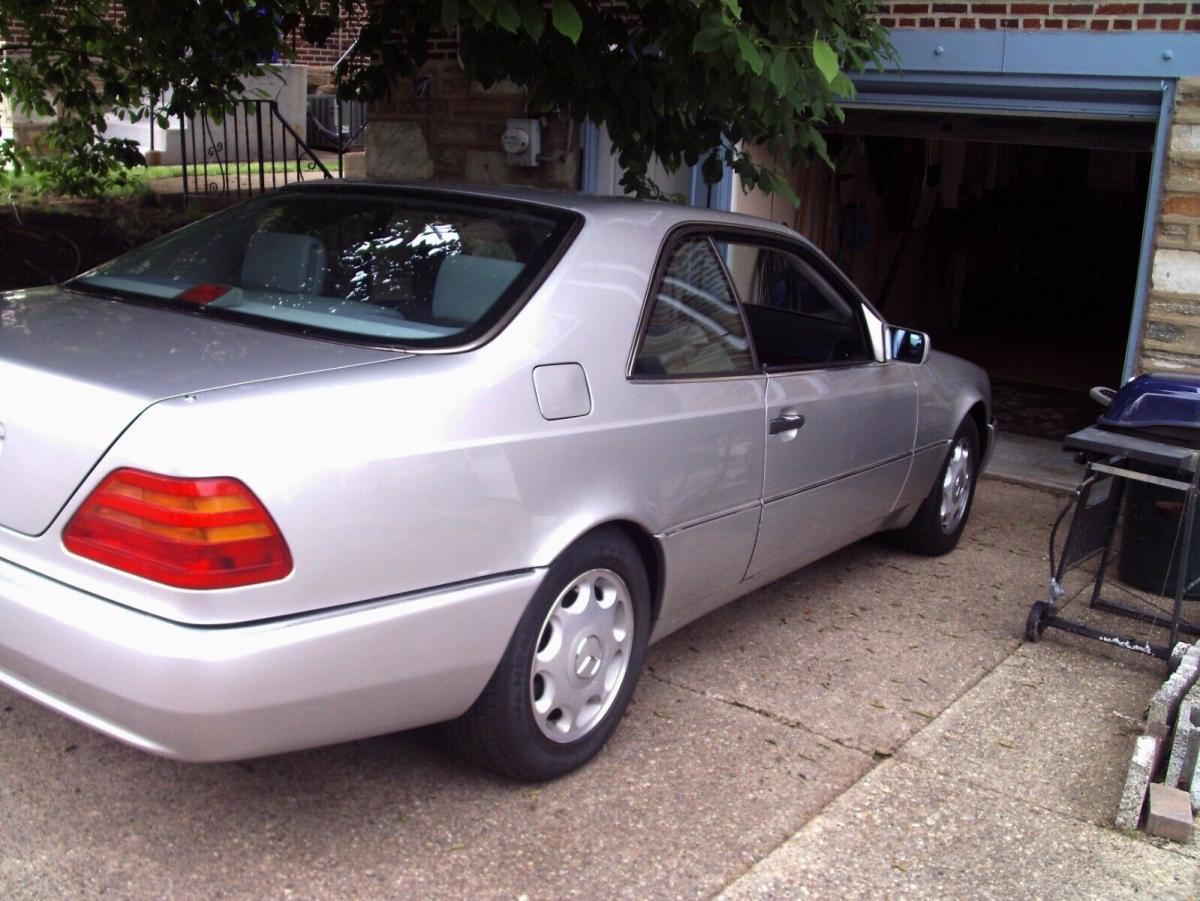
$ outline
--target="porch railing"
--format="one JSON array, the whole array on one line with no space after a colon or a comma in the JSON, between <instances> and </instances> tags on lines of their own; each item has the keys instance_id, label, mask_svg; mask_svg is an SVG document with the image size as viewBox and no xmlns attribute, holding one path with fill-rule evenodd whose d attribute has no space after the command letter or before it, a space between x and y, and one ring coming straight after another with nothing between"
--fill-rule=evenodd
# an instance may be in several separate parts
<instances>
[{"instance_id":1,"label":"porch railing","mask_svg":"<svg viewBox=\"0 0 1200 901\"><path fill-rule=\"evenodd\" d=\"M247 99L238 100L231 110L212 112L202 107L192 118L181 117L181 151L184 194L247 197L293 182L315 178L334 178L334 174L281 114L275 99Z\"/></svg>"}]
</instances>

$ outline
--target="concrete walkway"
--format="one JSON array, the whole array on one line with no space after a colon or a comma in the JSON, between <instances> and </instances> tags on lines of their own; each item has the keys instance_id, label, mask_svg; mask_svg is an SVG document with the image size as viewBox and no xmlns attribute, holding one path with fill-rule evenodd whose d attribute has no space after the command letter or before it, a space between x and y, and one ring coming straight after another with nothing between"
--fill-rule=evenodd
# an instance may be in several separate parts
<instances>
[{"instance_id":1,"label":"concrete walkway","mask_svg":"<svg viewBox=\"0 0 1200 901\"><path fill-rule=\"evenodd\" d=\"M1133 741L1130 726L1163 676L1160 664L1053 633L1037 646L1020 645L1026 609L1045 592L1045 536L1063 498L989 479L980 485L975 516L960 550L940 560L908 556L874 540L860 543L715 613L652 648L633 706L607 750L583 771L542 787L515 785L483 774L453 758L435 729L231 765L190 766L155 759L102 738L10 693L0 691L0 892L6 897L492 897L496 898L774 896L862 897L1183 898L1200 889L1198 849L1162 845L1109 829Z\"/></svg>"}]
</instances>

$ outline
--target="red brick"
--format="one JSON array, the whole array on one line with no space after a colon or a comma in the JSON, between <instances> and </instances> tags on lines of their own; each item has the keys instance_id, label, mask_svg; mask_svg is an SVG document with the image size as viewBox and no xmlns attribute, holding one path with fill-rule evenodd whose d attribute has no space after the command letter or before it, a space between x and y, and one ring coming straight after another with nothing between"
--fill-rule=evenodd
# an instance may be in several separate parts
<instances>
[{"instance_id":1,"label":"red brick","mask_svg":"<svg viewBox=\"0 0 1200 901\"><path fill-rule=\"evenodd\" d=\"M1019 27L1019 23L1017 19L1013 18L1003 18L998 21L1001 28L1014 29Z\"/></svg>"},{"instance_id":2,"label":"red brick","mask_svg":"<svg viewBox=\"0 0 1200 901\"><path fill-rule=\"evenodd\" d=\"M960 20L959 27L965 30L975 30L976 26L975 19L965 18Z\"/></svg>"},{"instance_id":3,"label":"red brick","mask_svg":"<svg viewBox=\"0 0 1200 901\"><path fill-rule=\"evenodd\" d=\"M912 18L902 18L898 20L898 27L903 28L916 28L916 20Z\"/></svg>"},{"instance_id":4,"label":"red brick","mask_svg":"<svg viewBox=\"0 0 1200 901\"><path fill-rule=\"evenodd\" d=\"M1022 21L1022 28L1026 30L1034 30L1040 28L1042 20L1035 18L1027 18Z\"/></svg>"},{"instance_id":5,"label":"red brick","mask_svg":"<svg viewBox=\"0 0 1200 901\"><path fill-rule=\"evenodd\" d=\"M1143 13L1146 15L1163 14L1174 15L1181 15L1186 14L1187 6L1185 3L1170 2L1147 2L1143 4Z\"/></svg>"},{"instance_id":6,"label":"red brick","mask_svg":"<svg viewBox=\"0 0 1200 901\"><path fill-rule=\"evenodd\" d=\"M1159 20L1151 18L1144 18L1136 20L1136 28L1140 30L1154 30Z\"/></svg>"},{"instance_id":7,"label":"red brick","mask_svg":"<svg viewBox=\"0 0 1200 901\"><path fill-rule=\"evenodd\" d=\"M932 18L923 18L919 20L921 28L931 28L935 27L935 20Z\"/></svg>"},{"instance_id":8,"label":"red brick","mask_svg":"<svg viewBox=\"0 0 1200 901\"><path fill-rule=\"evenodd\" d=\"M881 17L879 21L881 26L885 28L892 28L896 27L896 19L889 17Z\"/></svg>"},{"instance_id":9,"label":"red brick","mask_svg":"<svg viewBox=\"0 0 1200 901\"><path fill-rule=\"evenodd\" d=\"M978 24L981 29L994 30L997 28L997 20L992 18L982 18L978 20Z\"/></svg>"},{"instance_id":10,"label":"red brick","mask_svg":"<svg viewBox=\"0 0 1200 901\"><path fill-rule=\"evenodd\" d=\"M1067 22L1067 30L1075 30L1086 29L1088 25L1088 21L1081 19L1069 19Z\"/></svg>"},{"instance_id":11,"label":"red brick","mask_svg":"<svg viewBox=\"0 0 1200 901\"><path fill-rule=\"evenodd\" d=\"M929 13L929 4L925 3L897 3L892 7L892 11L897 14L910 13Z\"/></svg>"},{"instance_id":12,"label":"red brick","mask_svg":"<svg viewBox=\"0 0 1200 901\"><path fill-rule=\"evenodd\" d=\"M938 27L943 28L953 28L956 24L956 20L953 18L943 18L938 20Z\"/></svg>"},{"instance_id":13,"label":"red brick","mask_svg":"<svg viewBox=\"0 0 1200 901\"><path fill-rule=\"evenodd\" d=\"M1063 20L1059 19L1046 19L1043 24L1046 29L1061 29L1065 26Z\"/></svg>"},{"instance_id":14,"label":"red brick","mask_svg":"<svg viewBox=\"0 0 1200 901\"><path fill-rule=\"evenodd\" d=\"M1137 3L1103 3L1098 6L1096 10L1096 15L1123 15L1136 14L1140 11Z\"/></svg>"},{"instance_id":15,"label":"red brick","mask_svg":"<svg viewBox=\"0 0 1200 901\"><path fill-rule=\"evenodd\" d=\"M1182 23L1180 19L1162 19L1159 24L1159 28L1164 31L1179 31Z\"/></svg>"},{"instance_id":16,"label":"red brick","mask_svg":"<svg viewBox=\"0 0 1200 901\"><path fill-rule=\"evenodd\" d=\"M1094 9L1094 4L1090 3L1055 3L1052 7L1052 12L1057 15L1089 15L1093 13Z\"/></svg>"},{"instance_id":17,"label":"red brick","mask_svg":"<svg viewBox=\"0 0 1200 901\"><path fill-rule=\"evenodd\" d=\"M1093 20L1090 24L1090 30L1095 31L1109 31L1109 24L1107 20Z\"/></svg>"},{"instance_id":18,"label":"red brick","mask_svg":"<svg viewBox=\"0 0 1200 901\"><path fill-rule=\"evenodd\" d=\"M971 3L971 10L973 13L996 14L1007 14L1007 4L1003 3Z\"/></svg>"},{"instance_id":19,"label":"red brick","mask_svg":"<svg viewBox=\"0 0 1200 901\"><path fill-rule=\"evenodd\" d=\"M1184 22L1184 28L1186 31L1193 32L1200 31L1200 20L1190 19Z\"/></svg>"},{"instance_id":20,"label":"red brick","mask_svg":"<svg viewBox=\"0 0 1200 901\"><path fill-rule=\"evenodd\" d=\"M1050 10L1048 4L1040 3L1013 3L1011 6L1011 13L1015 15L1048 15Z\"/></svg>"},{"instance_id":21,"label":"red brick","mask_svg":"<svg viewBox=\"0 0 1200 901\"><path fill-rule=\"evenodd\" d=\"M1117 19L1112 21L1112 29L1116 31L1129 31L1133 30L1133 20L1129 19Z\"/></svg>"}]
</instances>

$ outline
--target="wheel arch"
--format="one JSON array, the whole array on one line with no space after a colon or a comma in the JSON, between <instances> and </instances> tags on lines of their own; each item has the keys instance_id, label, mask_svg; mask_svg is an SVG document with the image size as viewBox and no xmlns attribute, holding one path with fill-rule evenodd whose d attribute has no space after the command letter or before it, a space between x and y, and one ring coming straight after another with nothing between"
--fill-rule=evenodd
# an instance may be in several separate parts
<instances>
[{"instance_id":1,"label":"wheel arch","mask_svg":"<svg viewBox=\"0 0 1200 901\"><path fill-rule=\"evenodd\" d=\"M651 595L651 629L657 623L665 585L665 560L661 543L642 525L630 519L622 518L614 518L597 524L576 536L566 547L569 547L589 535L607 528L620 530L634 545L645 568Z\"/></svg>"},{"instance_id":2,"label":"wheel arch","mask_svg":"<svg viewBox=\"0 0 1200 901\"><path fill-rule=\"evenodd\" d=\"M968 409L967 416L972 419L976 427L980 443L979 454L980 460L987 460L990 449L988 445L989 436L987 408L983 400L978 400Z\"/></svg>"}]
</instances>

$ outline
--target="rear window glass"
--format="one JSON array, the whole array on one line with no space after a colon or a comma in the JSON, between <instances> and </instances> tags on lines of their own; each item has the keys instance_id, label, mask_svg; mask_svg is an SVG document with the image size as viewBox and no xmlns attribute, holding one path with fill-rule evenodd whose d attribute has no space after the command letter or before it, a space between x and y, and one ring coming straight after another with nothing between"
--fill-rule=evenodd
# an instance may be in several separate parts
<instances>
[{"instance_id":1,"label":"rear window glass","mask_svg":"<svg viewBox=\"0 0 1200 901\"><path fill-rule=\"evenodd\" d=\"M310 190L264 196L153 242L77 278L72 286L144 302L155 302L285 330L414 347L445 347L468 343L497 323L544 270L567 238L577 218L572 214L526 204L490 203L399 193Z\"/></svg>"}]
</instances>

